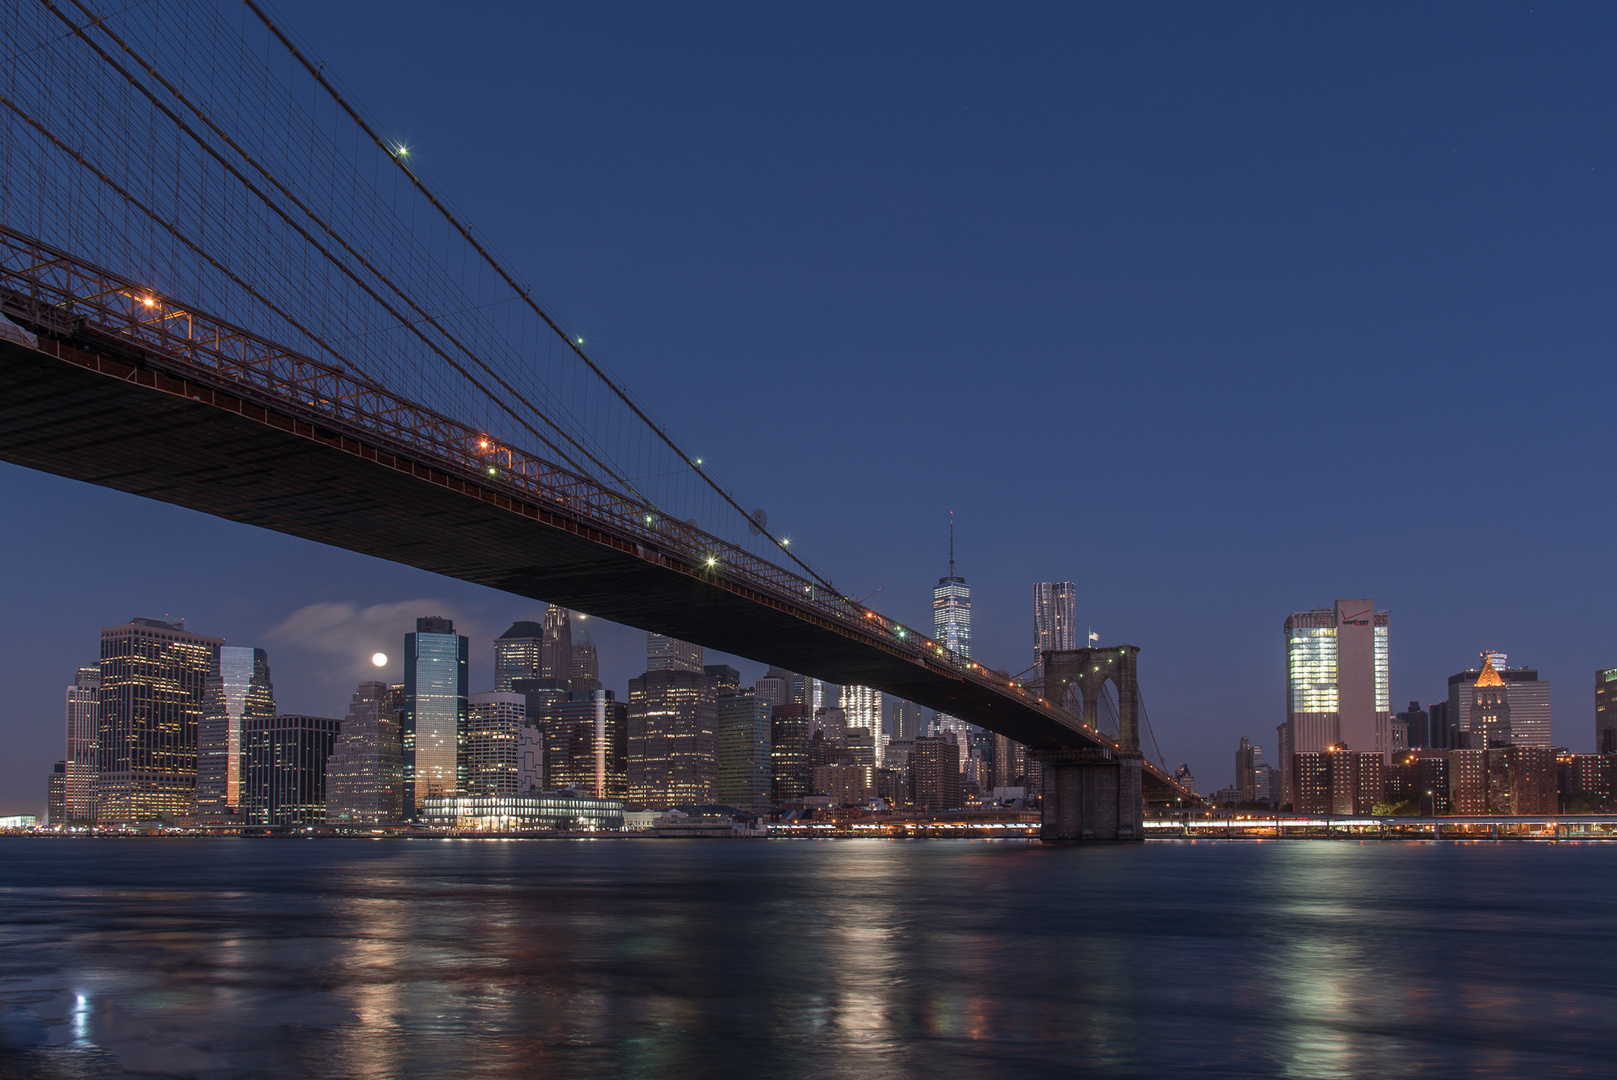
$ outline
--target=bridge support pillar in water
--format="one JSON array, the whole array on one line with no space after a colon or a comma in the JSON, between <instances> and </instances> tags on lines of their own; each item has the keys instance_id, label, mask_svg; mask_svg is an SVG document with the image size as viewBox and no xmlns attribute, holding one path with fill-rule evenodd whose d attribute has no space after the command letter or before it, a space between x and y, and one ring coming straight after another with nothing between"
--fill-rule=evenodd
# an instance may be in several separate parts
<instances>
[{"instance_id":1,"label":"bridge support pillar in water","mask_svg":"<svg viewBox=\"0 0 1617 1080\"><path fill-rule=\"evenodd\" d=\"M1143 796L1141 782L1141 758L1137 755L1111 755L1098 750L1049 752L1039 756L1043 773L1042 818L1039 838L1045 843L1128 842L1143 840Z\"/></svg>"}]
</instances>

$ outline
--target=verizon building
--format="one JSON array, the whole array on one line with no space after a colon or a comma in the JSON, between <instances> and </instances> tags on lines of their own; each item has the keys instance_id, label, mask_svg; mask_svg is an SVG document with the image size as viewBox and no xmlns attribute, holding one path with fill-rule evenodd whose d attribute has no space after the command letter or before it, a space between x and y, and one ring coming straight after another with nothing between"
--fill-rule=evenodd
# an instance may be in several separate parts
<instances>
[{"instance_id":1,"label":"verizon building","mask_svg":"<svg viewBox=\"0 0 1617 1080\"><path fill-rule=\"evenodd\" d=\"M1333 608L1294 613L1285 620L1288 681L1286 722L1278 727L1282 781L1281 803L1296 805L1297 784L1296 756L1341 745L1352 751L1380 753L1385 764L1390 751L1390 695L1388 653L1389 611L1376 611L1372 599L1340 599Z\"/></svg>"}]
</instances>

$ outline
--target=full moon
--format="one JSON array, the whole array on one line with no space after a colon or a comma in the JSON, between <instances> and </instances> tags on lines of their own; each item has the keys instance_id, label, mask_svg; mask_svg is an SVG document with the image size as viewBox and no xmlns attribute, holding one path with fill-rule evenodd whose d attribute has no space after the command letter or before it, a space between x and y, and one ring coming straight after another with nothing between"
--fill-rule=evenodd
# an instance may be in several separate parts
<instances>
[{"instance_id":1,"label":"full moon","mask_svg":"<svg viewBox=\"0 0 1617 1080\"><path fill-rule=\"evenodd\" d=\"M377 652L371 658L372 664L378 668L387 666L388 658L385 653Z\"/></svg>"}]
</instances>

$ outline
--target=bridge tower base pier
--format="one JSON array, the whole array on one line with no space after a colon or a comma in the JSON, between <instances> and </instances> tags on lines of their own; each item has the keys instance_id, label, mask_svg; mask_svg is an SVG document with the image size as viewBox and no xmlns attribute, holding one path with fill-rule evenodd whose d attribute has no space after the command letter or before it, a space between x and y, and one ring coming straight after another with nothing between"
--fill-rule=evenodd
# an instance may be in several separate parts
<instances>
[{"instance_id":1,"label":"bridge tower base pier","mask_svg":"<svg viewBox=\"0 0 1617 1080\"><path fill-rule=\"evenodd\" d=\"M1040 755L1043 775L1042 816L1039 839L1044 843L1130 842L1144 840L1141 759L1138 755L1113 756L1098 750L1048 752Z\"/></svg>"}]
</instances>

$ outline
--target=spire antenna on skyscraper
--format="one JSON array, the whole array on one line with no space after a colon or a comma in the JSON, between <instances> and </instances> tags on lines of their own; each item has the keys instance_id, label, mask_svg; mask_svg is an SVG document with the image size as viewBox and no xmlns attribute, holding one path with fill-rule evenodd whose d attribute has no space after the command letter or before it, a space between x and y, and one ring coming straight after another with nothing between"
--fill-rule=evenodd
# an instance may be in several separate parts
<instances>
[{"instance_id":1,"label":"spire antenna on skyscraper","mask_svg":"<svg viewBox=\"0 0 1617 1080\"><path fill-rule=\"evenodd\" d=\"M955 576L954 526L954 513L951 509L950 514L950 566L949 575L951 579Z\"/></svg>"}]
</instances>

